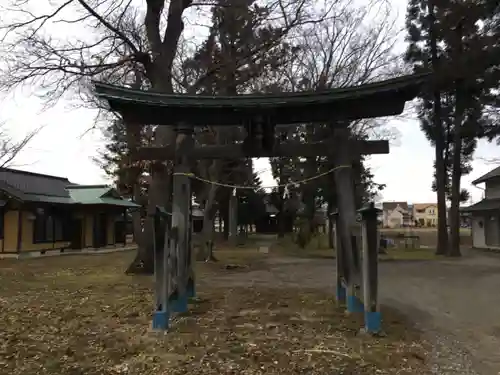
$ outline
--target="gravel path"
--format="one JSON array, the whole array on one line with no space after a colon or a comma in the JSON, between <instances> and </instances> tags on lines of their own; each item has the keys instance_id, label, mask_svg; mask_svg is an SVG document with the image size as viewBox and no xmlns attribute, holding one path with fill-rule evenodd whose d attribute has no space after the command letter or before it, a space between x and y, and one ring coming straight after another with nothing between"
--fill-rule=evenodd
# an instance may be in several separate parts
<instances>
[{"instance_id":1,"label":"gravel path","mask_svg":"<svg viewBox=\"0 0 500 375\"><path fill-rule=\"evenodd\" d=\"M380 283L381 303L394 306L408 314L425 333L425 337L433 346L433 374L463 374L500 375L500 257L477 254L472 254L458 260L419 262L381 262L380 267ZM218 277L217 280L225 284L261 284L279 286L300 286L310 288L332 288L336 275L333 260L321 260L282 258L269 258L269 270L257 270L242 274Z\"/></svg>"}]
</instances>

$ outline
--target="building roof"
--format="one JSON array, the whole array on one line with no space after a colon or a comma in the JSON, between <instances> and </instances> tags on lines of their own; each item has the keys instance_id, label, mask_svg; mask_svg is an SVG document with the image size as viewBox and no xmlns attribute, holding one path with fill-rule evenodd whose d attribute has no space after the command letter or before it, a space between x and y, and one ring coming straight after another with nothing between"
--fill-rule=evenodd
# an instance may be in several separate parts
<instances>
[{"instance_id":1,"label":"building roof","mask_svg":"<svg viewBox=\"0 0 500 375\"><path fill-rule=\"evenodd\" d=\"M416 203L412 205L415 210L423 210L427 208L428 207L433 206L437 206L437 203Z\"/></svg>"},{"instance_id":2,"label":"building roof","mask_svg":"<svg viewBox=\"0 0 500 375\"><path fill-rule=\"evenodd\" d=\"M69 186L68 189L71 198L76 204L97 205L110 205L134 208L139 206L138 205L119 196L114 188L104 185L80 185L76 186Z\"/></svg>"},{"instance_id":3,"label":"building roof","mask_svg":"<svg viewBox=\"0 0 500 375\"><path fill-rule=\"evenodd\" d=\"M476 185L481 183L486 182L486 181L496 177L500 177L500 167L497 167L484 175L473 181L472 180L472 184Z\"/></svg>"},{"instance_id":4,"label":"building roof","mask_svg":"<svg viewBox=\"0 0 500 375\"><path fill-rule=\"evenodd\" d=\"M465 212L474 212L481 211L496 210L500 209L500 199L484 199L479 202L473 205L466 207L460 208L460 211Z\"/></svg>"},{"instance_id":5,"label":"building roof","mask_svg":"<svg viewBox=\"0 0 500 375\"><path fill-rule=\"evenodd\" d=\"M113 188L102 185L80 185L72 183L66 178L47 175L23 171L7 168L0 168L0 190L13 197L21 201L60 204L103 204L126 207L139 207L136 204L126 200L119 196Z\"/></svg>"},{"instance_id":6,"label":"building roof","mask_svg":"<svg viewBox=\"0 0 500 375\"><path fill-rule=\"evenodd\" d=\"M387 80L363 85L311 92L272 94L259 94L228 96L219 95L215 96L205 95L167 94L150 91L143 91L110 85L99 82L95 82L95 90L99 98L107 101L112 109L117 111L134 121L145 124L152 123L163 125L169 125L181 122L191 125L238 125L254 114L273 119L274 123L287 124L306 122L326 122L367 118L394 115L402 112L406 101L412 100L420 91L431 75L427 73L409 75Z\"/></svg>"},{"instance_id":7,"label":"building roof","mask_svg":"<svg viewBox=\"0 0 500 375\"><path fill-rule=\"evenodd\" d=\"M405 210L408 210L408 203L406 202L383 202L382 205L382 209L385 210L393 210L398 206Z\"/></svg>"},{"instance_id":8,"label":"building roof","mask_svg":"<svg viewBox=\"0 0 500 375\"><path fill-rule=\"evenodd\" d=\"M66 187L73 184L66 178L22 171L8 168L0 168L0 189L13 196L25 201L51 201L64 203L70 199L69 193L66 189Z\"/></svg>"}]
</instances>

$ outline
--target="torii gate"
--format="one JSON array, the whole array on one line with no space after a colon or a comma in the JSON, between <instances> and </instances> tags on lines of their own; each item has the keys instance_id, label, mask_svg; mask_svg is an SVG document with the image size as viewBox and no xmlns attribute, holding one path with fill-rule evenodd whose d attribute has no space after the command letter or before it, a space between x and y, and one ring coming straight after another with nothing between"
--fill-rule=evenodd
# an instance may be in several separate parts
<instances>
[{"instance_id":1,"label":"torii gate","mask_svg":"<svg viewBox=\"0 0 500 375\"><path fill-rule=\"evenodd\" d=\"M162 147L147 147L139 148L133 158L145 160L174 160L172 223L170 228L166 228L165 245L155 248L155 304L153 316L153 328L167 330L171 313L187 311L188 297L194 296L194 276L192 265L190 234L190 210L191 194L189 173L191 161L201 159L295 156L334 156L338 166L350 165L363 154L389 154L388 141L356 141L351 138L346 124L353 120L402 114L405 103L418 95L430 74L415 74L369 84L317 92L226 96L214 96L175 94L166 94L150 91L142 91L96 82L95 87L98 97L107 101L111 109L120 113L126 123L143 124L174 125L177 133L175 143ZM338 233L341 246L337 246L337 300L347 300L347 311L357 311L361 302L355 293L362 281L376 283L373 276L361 274L359 245L353 240L357 213L355 203L353 175L350 168L341 168L335 171L338 199ZM317 143L277 143L274 132L276 124L327 123L335 130L333 138ZM193 128L201 126L243 126L247 131L247 137L242 145L212 146L195 146L193 140Z\"/></svg>"}]
</instances>

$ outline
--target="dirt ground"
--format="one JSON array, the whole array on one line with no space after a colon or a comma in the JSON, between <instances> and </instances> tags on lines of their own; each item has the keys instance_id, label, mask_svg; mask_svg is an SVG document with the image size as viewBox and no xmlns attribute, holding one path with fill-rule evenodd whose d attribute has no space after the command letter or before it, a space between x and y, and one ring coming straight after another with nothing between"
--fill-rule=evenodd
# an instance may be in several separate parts
<instances>
[{"instance_id":1,"label":"dirt ground","mask_svg":"<svg viewBox=\"0 0 500 375\"><path fill-rule=\"evenodd\" d=\"M337 306L328 288L296 288L294 283L280 284L278 288L252 283L263 271L269 280L273 275L268 270L276 265L265 255L250 249L232 249L226 252L218 250L219 263L196 263L198 297L191 301L188 312L174 316L168 333L150 331L153 301L152 277L144 276L125 276L124 271L133 258L134 253L65 256L22 260L1 260L0 268L0 375L136 375L160 374L221 375L290 375L294 374L405 375L427 374L429 349L421 343L421 332L411 326L400 312L389 308L383 310L390 331L384 338L358 334L363 318L357 315L346 315L344 309ZM225 274L229 283L220 283L224 278Z\"/></svg>"},{"instance_id":2,"label":"dirt ground","mask_svg":"<svg viewBox=\"0 0 500 375\"><path fill-rule=\"evenodd\" d=\"M380 283L381 303L398 308L410 317L425 334L425 338L432 346L432 374L469 374L492 375L500 374L500 321L497 316L500 309L500 294L498 290L500 283L500 257L478 253L466 252L462 259L454 260L430 261L384 262L380 264ZM335 276L333 261L321 259L277 258L268 258L269 269L260 269L233 277L229 275L215 277L220 284L243 285L273 285L277 288L291 286L333 291Z\"/></svg>"},{"instance_id":3,"label":"dirt ground","mask_svg":"<svg viewBox=\"0 0 500 375\"><path fill-rule=\"evenodd\" d=\"M189 315L178 318L174 330L164 337L151 336L149 330L152 300L150 279L126 277L122 272L134 254L127 256L115 254L0 262L0 325L0 374L159 374L231 374L235 373L256 374L306 373L311 374L417 374L498 375L500 371L500 293L500 256L468 252L458 260L404 261L380 262L380 282L381 304L398 309L413 321L424 334L406 333L406 325L389 310L384 309L388 338L368 341L356 335L361 324L345 317L333 304L335 269L333 259L313 259L265 255L244 271L228 271L221 262L200 270L198 282L203 298L192 306ZM431 350L430 368L415 351L422 345ZM325 351L325 348L342 348L342 353ZM250 369L257 362L268 367ZM290 362L298 367L289 369ZM241 261L241 253L234 261Z\"/></svg>"}]
</instances>

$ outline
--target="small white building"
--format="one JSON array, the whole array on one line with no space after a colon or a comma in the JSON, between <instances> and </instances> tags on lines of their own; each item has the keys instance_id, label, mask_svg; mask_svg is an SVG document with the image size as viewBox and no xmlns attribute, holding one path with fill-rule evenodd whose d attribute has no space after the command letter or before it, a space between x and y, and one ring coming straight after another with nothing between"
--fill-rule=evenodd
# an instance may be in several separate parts
<instances>
[{"instance_id":1,"label":"small white building","mask_svg":"<svg viewBox=\"0 0 500 375\"><path fill-rule=\"evenodd\" d=\"M384 227L392 228L396 228L410 226L412 225L412 220L411 213L408 206L408 202L383 202L382 207L382 221Z\"/></svg>"},{"instance_id":2,"label":"small white building","mask_svg":"<svg viewBox=\"0 0 500 375\"><path fill-rule=\"evenodd\" d=\"M461 209L465 213L470 213L471 221L473 247L478 248L500 248L500 167L497 168L472 182L475 185L485 183L485 198L479 202L471 206Z\"/></svg>"}]
</instances>

